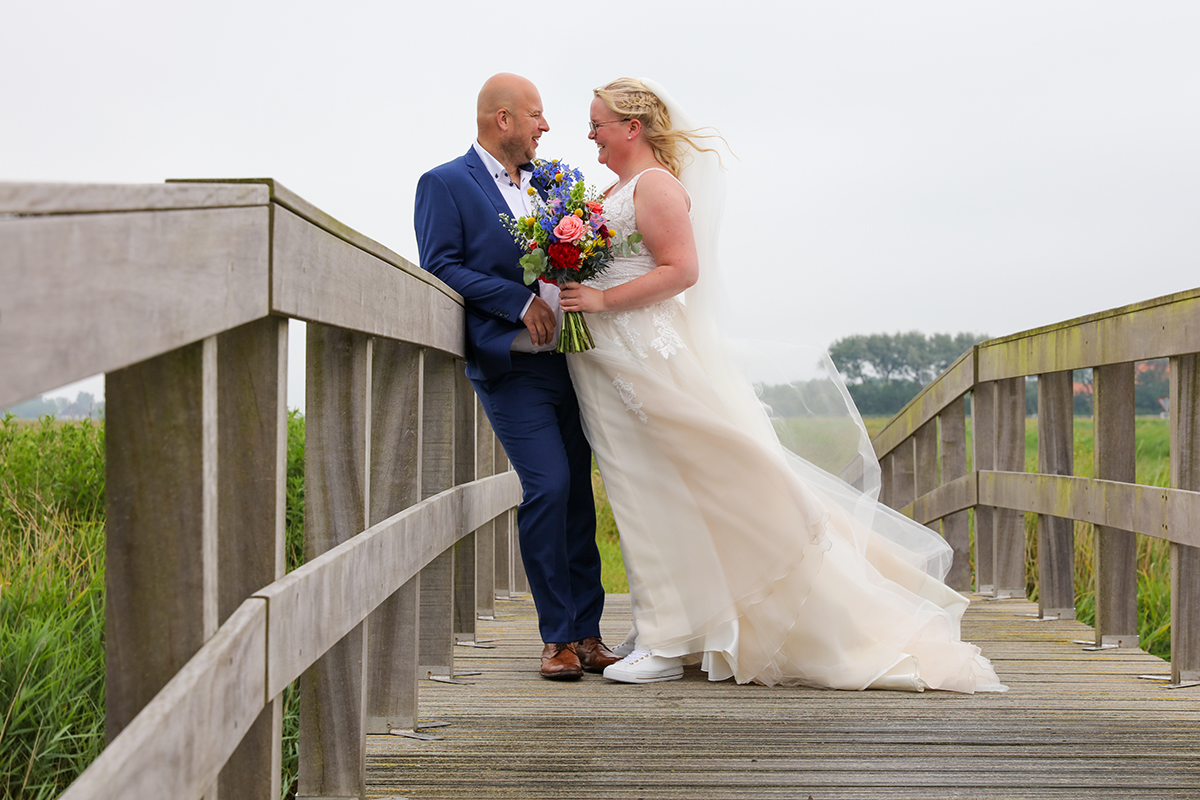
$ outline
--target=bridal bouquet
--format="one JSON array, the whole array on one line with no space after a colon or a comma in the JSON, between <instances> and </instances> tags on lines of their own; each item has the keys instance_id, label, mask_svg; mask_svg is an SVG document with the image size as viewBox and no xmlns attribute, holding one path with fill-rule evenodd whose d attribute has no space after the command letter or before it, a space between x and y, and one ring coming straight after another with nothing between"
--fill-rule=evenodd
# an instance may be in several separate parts
<instances>
[{"instance_id":1,"label":"bridal bouquet","mask_svg":"<svg viewBox=\"0 0 1200 800\"><path fill-rule=\"evenodd\" d=\"M614 256L636 253L642 235L635 233L625 237L607 226L600 194L585 185L581 172L556 159L549 161L538 159L534 163L533 181L547 188L545 200L530 187L533 211L531 215L517 218L502 214L501 219L519 245L528 252L518 262L524 271L524 283L529 286L536 280L563 285L569 281L584 282L601 274L610 264ZM582 312L565 312L557 349L561 353L583 352L595 346Z\"/></svg>"}]
</instances>

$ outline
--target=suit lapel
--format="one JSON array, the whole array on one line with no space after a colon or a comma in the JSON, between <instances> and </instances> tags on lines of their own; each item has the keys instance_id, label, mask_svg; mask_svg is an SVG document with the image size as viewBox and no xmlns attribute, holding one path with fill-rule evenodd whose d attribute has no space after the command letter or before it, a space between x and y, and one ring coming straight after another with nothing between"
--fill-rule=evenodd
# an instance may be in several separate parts
<instances>
[{"instance_id":1,"label":"suit lapel","mask_svg":"<svg viewBox=\"0 0 1200 800\"><path fill-rule=\"evenodd\" d=\"M465 157L465 162L472 177L480 187L483 192L488 198L499 214L511 216L511 212L492 175L488 172L472 145Z\"/></svg>"}]
</instances>

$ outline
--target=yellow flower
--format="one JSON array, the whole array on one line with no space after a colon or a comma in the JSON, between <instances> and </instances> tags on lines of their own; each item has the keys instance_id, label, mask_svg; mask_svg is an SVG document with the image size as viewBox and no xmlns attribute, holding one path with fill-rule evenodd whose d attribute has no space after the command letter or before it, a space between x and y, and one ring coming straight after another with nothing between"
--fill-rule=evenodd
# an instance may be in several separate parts
<instances>
[{"instance_id":1,"label":"yellow flower","mask_svg":"<svg viewBox=\"0 0 1200 800\"><path fill-rule=\"evenodd\" d=\"M563 177L562 173L558 171L555 175L554 180L560 182L562 181Z\"/></svg>"},{"instance_id":2,"label":"yellow flower","mask_svg":"<svg viewBox=\"0 0 1200 800\"><path fill-rule=\"evenodd\" d=\"M529 227L533 227L535 224L535 219L531 216L524 219L524 224Z\"/></svg>"},{"instance_id":3,"label":"yellow flower","mask_svg":"<svg viewBox=\"0 0 1200 800\"><path fill-rule=\"evenodd\" d=\"M531 186L527 189L527 193L531 196L535 194L535 188Z\"/></svg>"},{"instance_id":4,"label":"yellow flower","mask_svg":"<svg viewBox=\"0 0 1200 800\"><path fill-rule=\"evenodd\" d=\"M583 215L583 211L581 208L577 208L574 212L576 216L581 218Z\"/></svg>"}]
</instances>

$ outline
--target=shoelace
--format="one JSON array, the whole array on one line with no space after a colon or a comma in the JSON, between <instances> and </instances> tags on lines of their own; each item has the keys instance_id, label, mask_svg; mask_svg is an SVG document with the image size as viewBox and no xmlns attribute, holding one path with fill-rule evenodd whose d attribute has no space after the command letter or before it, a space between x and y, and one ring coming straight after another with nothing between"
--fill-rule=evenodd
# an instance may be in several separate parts
<instances>
[{"instance_id":1,"label":"shoelace","mask_svg":"<svg viewBox=\"0 0 1200 800\"><path fill-rule=\"evenodd\" d=\"M649 651L643 650L635 650L622 660L625 663L632 664L649 657L653 654Z\"/></svg>"}]
</instances>

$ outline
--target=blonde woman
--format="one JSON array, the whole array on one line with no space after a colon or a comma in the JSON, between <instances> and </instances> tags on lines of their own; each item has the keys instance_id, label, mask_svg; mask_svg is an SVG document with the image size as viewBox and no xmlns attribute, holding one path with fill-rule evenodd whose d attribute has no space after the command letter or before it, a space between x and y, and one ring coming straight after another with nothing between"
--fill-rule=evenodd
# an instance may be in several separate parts
<instances>
[{"instance_id":1,"label":"blonde woman","mask_svg":"<svg viewBox=\"0 0 1200 800\"><path fill-rule=\"evenodd\" d=\"M633 684L678 679L686 662L698 661L710 679L854 689L1003 691L998 678L976 647L959 640L959 622L968 601L942 583L949 561L940 538L783 449L750 386L737 372L721 330L715 295L716 245L721 201L719 160L711 138L699 133L663 89L652 82L623 78L594 91L589 123L600 161L617 175L604 201L610 228L644 235L640 254L617 259L607 272L587 285L569 284L560 295L562 309L586 312L597 348L567 357L588 437L598 461L621 537L635 618L628 656L603 670L606 678Z\"/></svg>"}]
</instances>

